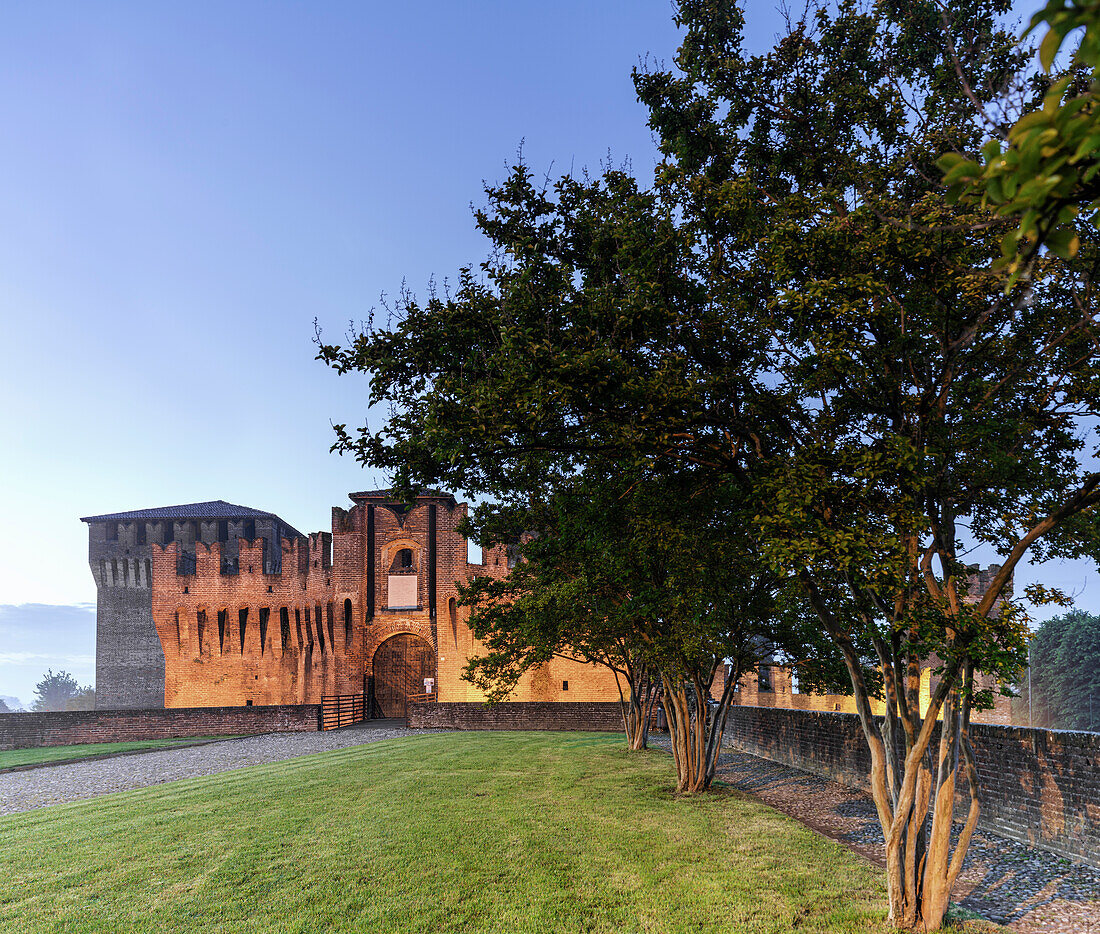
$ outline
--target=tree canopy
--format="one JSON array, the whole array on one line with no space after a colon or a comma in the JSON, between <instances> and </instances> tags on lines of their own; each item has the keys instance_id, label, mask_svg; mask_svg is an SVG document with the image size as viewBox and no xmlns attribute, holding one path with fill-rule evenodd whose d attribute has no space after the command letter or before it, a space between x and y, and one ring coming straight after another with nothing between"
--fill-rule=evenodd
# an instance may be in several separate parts
<instances>
[{"instance_id":1,"label":"tree canopy","mask_svg":"<svg viewBox=\"0 0 1100 934\"><path fill-rule=\"evenodd\" d=\"M506 579L476 578L460 595L473 610L469 625L486 650L468 664L467 675L493 697L506 697L524 672L557 654L601 665L613 671L621 690L628 740L634 749L644 745L651 690L660 687L677 754L680 790L704 790L713 779L726 713L742 673L780 652L786 657L804 658L804 683L837 682L837 668L829 666L818 628L810 623L794 582L766 567L745 530L750 518L736 486L710 474L709 483L695 475L699 468L679 470L663 475L653 470L601 472L594 462L546 500L521 511L480 507L474 524L488 540L518 541L520 561Z\"/></svg>"},{"instance_id":2,"label":"tree canopy","mask_svg":"<svg viewBox=\"0 0 1100 934\"><path fill-rule=\"evenodd\" d=\"M1100 475L1090 466L1098 388L1092 281L1096 237L1078 223L1079 250L1048 250L1029 259L1026 285L1004 267L1002 241L1011 224L978 199L958 197L936 166L946 152L974 160L988 136L981 112L1029 85L1027 55L1005 25L1005 0L966 0L948 10L925 0L821 3L791 22L772 50L756 56L743 49L743 13L728 0L683 0L676 9L685 39L672 69L636 72L635 83L665 157L649 186L616 170L539 184L522 163L488 197L475 222L491 241L487 260L423 303L404 292L384 327L373 322L344 347L320 343L319 356L338 370L371 374L371 402L391 404L384 427L351 432L339 425L336 448L391 471L404 489L437 483L492 498L474 525L489 530L497 517L531 519L578 490L615 491L618 476L644 498L678 487L680 503L707 505L713 577L674 604L674 563L650 580L663 601L660 614L639 613L639 576L690 521L673 519L621 534L629 562L608 565L610 581L561 560L584 536L552 521L527 549L531 565L497 589L475 591L474 602L498 600L479 634L514 651L525 639L542 652L567 622L595 635L601 626L669 625L677 651L690 650L721 612L743 628L756 613L740 585L773 580L772 598L793 582L846 665L873 763L870 780L887 844L888 885L895 924L912 929L938 929L980 810L976 769L968 737L971 710L990 699L975 687L978 672L1014 681L1026 656L1026 619L1007 596L1014 569L1025 556L1096 555ZM563 618L546 601L570 585L604 595L609 584L620 593L615 610ZM997 549L1003 564L985 593L971 597L965 551L978 542ZM950 841L955 787L966 781L972 804L958 845ZM935 655L941 676L927 709L919 707L920 667ZM772 606L754 638L774 641L782 615ZM664 672L677 670L671 650L651 656ZM870 701L881 692L887 716L876 723Z\"/></svg>"},{"instance_id":3,"label":"tree canopy","mask_svg":"<svg viewBox=\"0 0 1100 934\"><path fill-rule=\"evenodd\" d=\"M1031 672L1029 681L1034 722L1056 729L1100 731L1100 616L1080 610L1075 610L1044 622L1031 640Z\"/></svg>"},{"instance_id":4,"label":"tree canopy","mask_svg":"<svg viewBox=\"0 0 1100 934\"><path fill-rule=\"evenodd\" d=\"M1064 258L1073 258L1080 248L1079 222L1095 227L1100 216L1100 111L1097 106L1100 59L1100 2L1053 0L1033 15L1024 37L1047 26L1038 55L1046 80L1040 80L1041 106L1030 108L1007 129L991 122L995 135L982 146L979 154L948 153L939 159L953 196L975 201L1017 224L1002 239L1002 264L1010 271L1009 286L1030 274L1030 264L1044 248ZM1078 34L1078 41L1063 72L1059 73L1055 62L1071 34Z\"/></svg>"},{"instance_id":5,"label":"tree canopy","mask_svg":"<svg viewBox=\"0 0 1100 934\"><path fill-rule=\"evenodd\" d=\"M676 194L685 222L693 225L708 282L723 284L729 319L768 348L762 383L784 402L778 420L762 412L754 470L759 494L758 535L773 565L797 573L825 628L845 654L874 767L870 778L886 841L892 914L900 926L938 928L978 814L977 774L967 735L971 707L986 700L974 689L975 670L1012 681L1023 662L1026 630L1018 607L1001 603L1015 566L1030 549L1045 554L1094 554L1098 478L1082 455L1095 409L1095 352L1090 267L1046 255L1035 261L1027 290L1008 290L1000 267L1002 222L979 206L953 198L935 165L943 152L977 149L986 137L977 107L1001 102L1008 88L1026 84L1026 54L1002 25L1007 3L967 2L944 12L935 4L841 2L812 9L764 56L742 52L742 14L732 4L700 0L679 5L686 36L674 71L638 75L638 88L668 157L662 179ZM971 602L962 552L976 540L994 546L1004 558L990 588ZM875 724L857 638L869 638L885 682L886 718ZM949 845L954 787L965 775L973 804L958 848ZM918 704L920 659L940 658L942 676L926 712ZM944 724L936 751L929 746L940 715Z\"/></svg>"},{"instance_id":6,"label":"tree canopy","mask_svg":"<svg viewBox=\"0 0 1100 934\"><path fill-rule=\"evenodd\" d=\"M94 708L94 688L90 686L81 687L76 679L66 671L53 672L51 668L35 686L35 698L32 709L39 712Z\"/></svg>"}]
</instances>

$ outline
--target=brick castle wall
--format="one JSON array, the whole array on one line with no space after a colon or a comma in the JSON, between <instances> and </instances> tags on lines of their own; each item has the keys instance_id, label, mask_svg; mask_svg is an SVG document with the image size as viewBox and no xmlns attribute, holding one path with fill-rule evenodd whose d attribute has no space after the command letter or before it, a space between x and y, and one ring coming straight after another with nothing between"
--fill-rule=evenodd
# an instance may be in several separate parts
<instances>
[{"instance_id":1,"label":"brick castle wall","mask_svg":"<svg viewBox=\"0 0 1100 934\"><path fill-rule=\"evenodd\" d=\"M164 706L164 656L152 616L151 547L147 544L140 544L135 525L124 527L110 540L104 522L89 527L89 565L97 587L96 685L98 706L117 709L139 709Z\"/></svg>"},{"instance_id":2,"label":"brick castle wall","mask_svg":"<svg viewBox=\"0 0 1100 934\"><path fill-rule=\"evenodd\" d=\"M168 708L243 704L250 699L256 705L318 703L323 695L359 693L375 674L372 663L380 645L395 634L411 633L433 649L436 659L434 694L445 701L481 701L485 695L460 677L467 660L481 651L467 624L469 610L457 606L457 584L477 574L501 577L508 572L506 547L486 548L482 565L467 564L467 541L457 530L468 509L448 496L424 497L410 510L384 500L353 494L356 504L349 510L333 509L332 532L281 540L278 565L265 558L272 546L267 539L232 538L227 544L211 540L216 525L202 524L189 574L178 574L181 551L192 546L178 542L151 545L152 614L163 651L165 704ZM515 700L614 700L619 694L608 670L556 658L526 674L514 693ZM416 605L393 607L389 590L399 553L406 548L412 555L412 567L397 576L415 576ZM430 533L433 511L436 535L434 616L432 611ZM234 555L236 574L222 574L227 549Z\"/></svg>"},{"instance_id":3,"label":"brick castle wall","mask_svg":"<svg viewBox=\"0 0 1100 934\"><path fill-rule=\"evenodd\" d=\"M278 518L115 520L89 516L89 561L99 592L97 647L97 708L170 708L319 704L322 696L354 694L369 689L377 651L386 640L397 635L414 635L435 659L432 693L443 701L482 701L485 695L461 677L468 660L483 651L468 628L469 609L457 607L458 585L477 575L506 576L510 557L504 544L484 549L482 564L468 564L466 540L458 530L468 508L447 494L425 494L410 509L382 492L351 493L353 507L332 509L332 531L300 536ZM556 657L523 675L512 697L515 701L614 701L620 696L611 671ZM426 686L416 684L407 692L416 695Z\"/></svg>"},{"instance_id":4,"label":"brick castle wall","mask_svg":"<svg viewBox=\"0 0 1100 934\"><path fill-rule=\"evenodd\" d=\"M319 729L320 705L280 705L276 706L183 708L172 709L117 710L0 714L0 749L23 748L194 736L239 735L275 732L307 732Z\"/></svg>"},{"instance_id":5,"label":"brick castle wall","mask_svg":"<svg viewBox=\"0 0 1100 934\"><path fill-rule=\"evenodd\" d=\"M769 707L826 712L856 713L855 697L851 694L798 693L794 672L787 666L763 664L743 675L734 698L734 703L749 706ZM972 723L1014 724L1013 699L997 692L995 682L987 676L978 675L979 686L994 688L994 705L992 709L972 712ZM933 656L923 663L919 695L921 711L926 711L930 700L930 692L939 684L932 671L939 661ZM884 710L883 701L871 697L872 711L879 716Z\"/></svg>"},{"instance_id":6,"label":"brick castle wall","mask_svg":"<svg viewBox=\"0 0 1100 934\"><path fill-rule=\"evenodd\" d=\"M569 730L603 732L622 732L623 724L618 702L503 702L491 705L468 702L410 703L408 709L408 723L410 728L433 728L457 730Z\"/></svg>"},{"instance_id":7,"label":"brick castle wall","mask_svg":"<svg viewBox=\"0 0 1100 934\"><path fill-rule=\"evenodd\" d=\"M356 660L361 650L362 627L354 625L358 593L336 587L330 560L331 537L318 532L308 538L283 540L280 572L264 573L264 540L238 540L240 570L231 576L220 572L225 545L198 543L193 574L177 575L179 545L153 546L153 616L164 652L166 672L164 692L166 707L239 705L251 700L255 705L318 703L323 694L346 694L363 690ZM348 601L351 605L351 619L344 619Z\"/></svg>"},{"instance_id":8,"label":"brick castle wall","mask_svg":"<svg viewBox=\"0 0 1100 934\"><path fill-rule=\"evenodd\" d=\"M981 825L992 832L1100 868L1100 734L1044 730L986 724L971 724L971 737L980 776ZM839 712L817 712L753 706L731 707L723 742L730 746L856 787L866 788L871 761L857 715ZM956 806L965 809L969 799L964 780Z\"/></svg>"}]
</instances>

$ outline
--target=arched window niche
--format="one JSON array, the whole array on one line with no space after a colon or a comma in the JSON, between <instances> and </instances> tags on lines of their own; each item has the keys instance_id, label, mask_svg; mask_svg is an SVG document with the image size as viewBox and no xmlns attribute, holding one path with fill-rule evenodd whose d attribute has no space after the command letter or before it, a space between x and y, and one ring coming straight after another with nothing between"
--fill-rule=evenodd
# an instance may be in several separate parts
<instances>
[{"instance_id":1,"label":"arched window niche","mask_svg":"<svg viewBox=\"0 0 1100 934\"><path fill-rule=\"evenodd\" d=\"M418 569L418 551L411 542L398 541L392 544L384 566L388 566L386 607L391 610L416 610L419 604Z\"/></svg>"}]
</instances>

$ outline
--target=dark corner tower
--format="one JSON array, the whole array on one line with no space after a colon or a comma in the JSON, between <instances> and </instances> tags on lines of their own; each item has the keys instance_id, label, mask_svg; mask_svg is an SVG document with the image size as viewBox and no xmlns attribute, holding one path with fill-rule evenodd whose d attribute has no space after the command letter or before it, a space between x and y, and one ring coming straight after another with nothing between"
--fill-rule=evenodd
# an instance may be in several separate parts
<instances>
[{"instance_id":1,"label":"dark corner tower","mask_svg":"<svg viewBox=\"0 0 1100 934\"><path fill-rule=\"evenodd\" d=\"M97 586L96 709L164 708L165 704L165 657L152 615L153 575L152 545L179 544L179 574L194 573L196 543L223 542L223 574L235 575L239 538L264 540L264 573L279 573L282 537L303 536L273 514L221 501L206 502L85 517L80 520L89 524L89 564Z\"/></svg>"},{"instance_id":2,"label":"dark corner tower","mask_svg":"<svg viewBox=\"0 0 1100 934\"><path fill-rule=\"evenodd\" d=\"M164 706L164 655L152 616L152 567L150 541L145 522L136 522L120 513L81 519L89 524L89 563L97 588L96 674L96 707L102 709L160 708Z\"/></svg>"}]
</instances>

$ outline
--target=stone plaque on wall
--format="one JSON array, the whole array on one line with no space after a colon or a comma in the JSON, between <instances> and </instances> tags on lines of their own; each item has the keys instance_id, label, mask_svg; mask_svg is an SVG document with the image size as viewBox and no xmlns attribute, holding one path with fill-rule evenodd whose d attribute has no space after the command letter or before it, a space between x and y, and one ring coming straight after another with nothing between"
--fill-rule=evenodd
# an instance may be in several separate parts
<instances>
[{"instance_id":1,"label":"stone plaque on wall","mask_svg":"<svg viewBox=\"0 0 1100 934\"><path fill-rule=\"evenodd\" d=\"M388 575L388 608L407 608L417 606L417 577L414 573L406 575Z\"/></svg>"}]
</instances>

